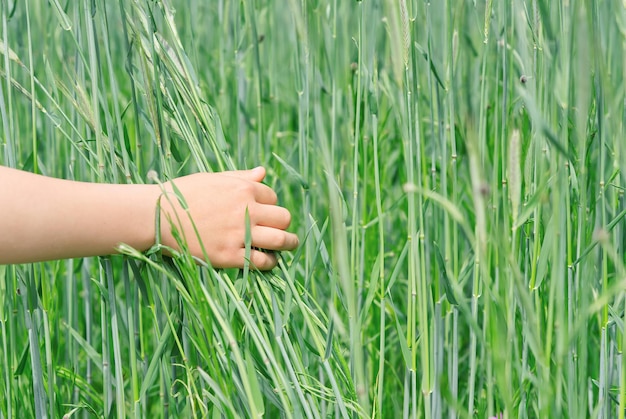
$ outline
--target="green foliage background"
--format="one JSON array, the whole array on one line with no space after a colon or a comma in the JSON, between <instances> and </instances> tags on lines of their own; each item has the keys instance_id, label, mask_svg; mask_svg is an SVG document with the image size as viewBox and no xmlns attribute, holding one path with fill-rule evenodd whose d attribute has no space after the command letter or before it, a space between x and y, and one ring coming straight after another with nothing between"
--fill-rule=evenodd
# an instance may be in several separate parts
<instances>
[{"instance_id":1,"label":"green foliage background","mask_svg":"<svg viewBox=\"0 0 626 419\"><path fill-rule=\"evenodd\" d=\"M0 267L0 417L114 417L489 417L623 417L626 406L624 232L626 7L618 1L478 0L363 0L225 0L1 1L0 163L51 176L94 182L144 183L151 169L163 180L198 171L216 171L264 165L282 206L290 208L302 245L296 252L282 254L279 267L271 274L200 267L186 254L172 260L161 256L157 246L145 255L123 246L123 256Z\"/></svg>"}]
</instances>

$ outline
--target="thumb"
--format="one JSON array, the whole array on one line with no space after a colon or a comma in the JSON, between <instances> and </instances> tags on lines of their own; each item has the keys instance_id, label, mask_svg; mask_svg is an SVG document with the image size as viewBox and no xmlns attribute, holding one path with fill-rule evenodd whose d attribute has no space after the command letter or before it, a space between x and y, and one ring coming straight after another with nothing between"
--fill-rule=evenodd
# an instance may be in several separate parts
<instances>
[{"instance_id":1,"label":"thumb","mask_svg":"<svg viewBox=\"0 0 626 419\"><path fill-rule=\"evenodd\" d=\"M255 182L260 182L264 179L266 172L265 167L259 166L249 170L242 170L234 171L227 173L231 176L237 177L243 179Z\"/></svg>"}]
</instances>

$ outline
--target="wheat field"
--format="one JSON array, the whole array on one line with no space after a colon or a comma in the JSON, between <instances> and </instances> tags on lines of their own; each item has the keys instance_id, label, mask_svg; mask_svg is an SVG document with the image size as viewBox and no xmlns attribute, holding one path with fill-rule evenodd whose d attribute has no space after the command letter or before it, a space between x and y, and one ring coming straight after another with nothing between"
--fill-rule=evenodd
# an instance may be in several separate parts
<instances>
[{"instance_id":1,"label":"wheat field","mask_svg":"<svg viewBox=\"0 0 626 419\"><path fill-rule=\"evenodd\" d=\"M0 418L54 417L369 418L623 418L626 410L625 316L626 59L626 5L620 1L546 0L223 0L1 1L0 6L0 164L54 177L92 182L148 183L148 172L162 181L193 172L265 167L281 206L290 209L300 248L280 254L278 267L269 273L237 269L214 270L184 254L167 258L157 246L144 254L122 244L119 255L21 265L0 265Z\"/></svg>"}]
</instances>

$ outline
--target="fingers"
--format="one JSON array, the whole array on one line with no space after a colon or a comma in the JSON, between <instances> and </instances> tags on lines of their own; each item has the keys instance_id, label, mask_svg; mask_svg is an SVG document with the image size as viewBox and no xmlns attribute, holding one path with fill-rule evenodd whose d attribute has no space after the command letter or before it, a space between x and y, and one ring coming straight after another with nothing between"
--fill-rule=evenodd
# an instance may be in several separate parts
<instances>
[{"instance_id":1,"label":"fingers","mask_svg":"<svg viewBox=\"0 0 626 419\"><path fill-rule=\"evenodd\" d=\"M274 252L266 252L256 249L251 249L249 259L251 268L265 271L273 269L277 264L277 258ZM219 257L211 260L212 266L217 269L228 268L237 268L241 269L244 267L246 258L246 253L245 249L241 248L237 250L237 251L223 257Z\"/></svg>"},{"instance_id":2,"label":"fingers","mask_svg":"<svg viewBox=\"0 0 626 419\"><path fill-rule=\"evenodd\" d=\"M260 166L250 170L245 170L222 172L221 175L239 178L240 179L249 181L254 183L252 193L254 194L254 198L260 203L274 205L277 201L277 195L270 187L261 183L260 182L265 178L266 172L265 168Z\"/></svg>"},{"instance_id":3,"label":"fingers","mask_svg":"<svg viewBox=\"0 0 626 419\"><path fill-rule=\"evenodd\" d=\"M258 202L262 204L275 205L277 202L277 196L273 189L266 185L260 183L254 184L254 192L255 198Z\"/></svg>"},{"instance_id":4,"label":"fingers","mask_svg":"<svg viewBox=\"0 0 626 419\"><path fill-rule=\"evenodd\" d=\"M250 210L252 232L252 245L258 248L279 251L295 249L299 243L298 237L294 234L284 231L289 227L291 220L291 215L287 209L272 205L257 205Z\"/></svg>"},{"instance_id":5,"label":"fingers","mask_svg":"<svg viewBox=\"0 0 626 419\"><path fill-rule=\"evenodd\" d=\"M257 225L276 228L279 229L284 230L288 228L291 222L291 215L289 211L282 207L274 205L255 205L249 208L250 221L253 226Z\"/></svg>"},{"instance_id":6,"label":"fingers","mask_svg":"<svg viewBox=\"0 0 626 419\"><path fill-rule=\"evenodd\" d=\"M250 263L252 267L262 271L272 270L277 264L277 259L276 255L272 252L263 252L258 250L252 249L250 253ZM241 249L240 256L239 260L244 261L245 259L245 249ZM243 263L238 267L243 267Z\"/></svg>"},{"instance_id":7,"label":"fingers","mask_svg":"<svg viewBox=\"0 0 626 419\"><path fill-rule=\"evenodd\" d=\"M260 166L249 170L242 170L222 172L222 174L239 178L255 182L260 182L264 179L266 172L264 167Z\"/></svg>"},{"instance_id":8,"label":"fingers","mask_svg":"<svg viewBox=\"0 0 626 419\"><path fill-rule=\"evenodd\" d=\"M256 251L251 251L250 258L250 262L256 269L263 270L270 270L274 268L277 264L277 256L273 253L267 253L255 250Z\"/></svg>"},{"instance_id":9,"label":"fingers","mask_svg":"<svg viewBox=\"0 0 626 419\"><path fill-rule=\"evenodd\" d=\"M252 246L257 248L278 251L293 250L298 246L299 240L296 235L279 229L263 226L257 226L252 229Z\"/></svg>"}]
</instances>

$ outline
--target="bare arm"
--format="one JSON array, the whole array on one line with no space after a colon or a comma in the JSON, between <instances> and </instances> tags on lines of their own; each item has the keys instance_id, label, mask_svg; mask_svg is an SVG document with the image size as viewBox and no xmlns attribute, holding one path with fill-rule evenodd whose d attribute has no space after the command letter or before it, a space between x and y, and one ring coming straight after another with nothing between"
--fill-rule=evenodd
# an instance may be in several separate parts
<instances>
[{"instance_id":1,"label":"bare arm","mask_svg":"<svg viewBox=\"0 0 626 419\"><path fill-rule=\"evenodd\" d=\"M163 192L158 185L120 185L77 182L44 177L0 166L0 264L33 262L37 261L111 254L121 242L144 251L155 243L155 207ZM290 250L298 245L298 237L285 231L289 225L290 215L286 209L276 206L276 194L268 187L260 183L265 173L263 168L247 171L227 172L215 174L197 174L175 179L174 183L184 196L211 262L216 267L241 267L244 261L245 211L249 211L253 246L270 250ZM161 224L162 241L166 245L177 249L167 218L181 219L180 229L187 240L192 254L203 257L199 241L187 216L172 194L170 201L161 198L163 220ZM277 262L274 254L254 251L251 256L252 263L260 269L271 269ZM173 191L171 184L166 183L166 190Z\"/></svg>"}]
</instances>

